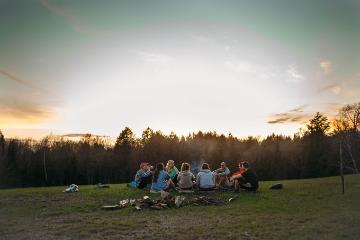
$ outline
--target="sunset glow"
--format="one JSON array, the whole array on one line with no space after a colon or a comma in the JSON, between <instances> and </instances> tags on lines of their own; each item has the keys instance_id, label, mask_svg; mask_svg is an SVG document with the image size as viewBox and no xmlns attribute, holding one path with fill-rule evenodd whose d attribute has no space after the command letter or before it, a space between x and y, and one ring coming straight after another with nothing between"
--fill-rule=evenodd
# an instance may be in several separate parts
<instances>
[{"instance_id":1,"label":"sunset glow","mask_svg":"<svg viewBox=\"0 0 360 240\"><path fill-rule=\"evenodd\" d=\"M215 131L226 134L230 132L236 136L258 135L263 136L273 133L291 135L296 132L319 110L331 119L344 104L360 101L360 3L356 1L181 1L56 1L52 0L30 1L0 1L0 128L6 137L27 137L40 138L50 133L58 134L87 133L116 137L125 126L131 127L138 136L148 127L168 133L172 131L180 135L195 131Z\"/></svg>"}]
</instances>

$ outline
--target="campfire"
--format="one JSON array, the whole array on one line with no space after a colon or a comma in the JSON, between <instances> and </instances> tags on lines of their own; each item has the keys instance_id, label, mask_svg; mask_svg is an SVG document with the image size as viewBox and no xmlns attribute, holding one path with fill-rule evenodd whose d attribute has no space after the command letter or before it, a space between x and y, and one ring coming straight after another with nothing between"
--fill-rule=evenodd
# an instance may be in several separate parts
<instances>
[{"instance_id":1,"label":"campfire","mask_svg":"<svg viewBox=\"0 0 360 240\"><path fill-rule=\"evenodd\" d=\"M207 196L198 196L186 197L182 195L174 196L167 192L163 191L161 193L161 199L152 199L148 196L144 196L143 198L139 199L125 199L118 202L120 203L113 205L103 206L102 209L107 210L113 210L120 209L128 207L132 207L137 210L147 209L160 210L164 209L177 207L178 208L183 206L194 205L198 206L203 205L207 206L212 205L220 206L232 202L236 198L230 198L227 202L221 199L218 199Z\"/></svg>"}]
</instances>

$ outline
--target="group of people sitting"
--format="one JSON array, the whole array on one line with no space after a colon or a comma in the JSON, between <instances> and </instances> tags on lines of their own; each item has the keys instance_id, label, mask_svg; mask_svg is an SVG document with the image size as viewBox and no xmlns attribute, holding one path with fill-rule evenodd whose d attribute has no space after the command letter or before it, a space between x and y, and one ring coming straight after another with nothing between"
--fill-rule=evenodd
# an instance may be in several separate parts
<instances>
[{"instance_id":1,"label":"group of people sitting","mask_svg":"<svg viewBox=\"0 0 360 240\"><path fill-rule=\"evenodd\" d=\"M155 170L149 163L141 163L140 167L135 176L135 180L129 184L130 186L141 189L149 187L151 192L158 192L162 190L166 191L171 189L182 190L212 191L216 189L233 189L236 193L241 189L243 189L254 192L258 189L258 178L255 172L249 168L248 162L240 162L238 171L232 174L231 173L225 162L222 162L220 167L214 171L210 170L209 164L205 163L202 164L202 169L197 173L196 178L190 170L190 163L182 163L181 168L181 172L177 169L173 160L169 160L164 168L163 163L157 163Z\"/></svg>"}]
</instances>

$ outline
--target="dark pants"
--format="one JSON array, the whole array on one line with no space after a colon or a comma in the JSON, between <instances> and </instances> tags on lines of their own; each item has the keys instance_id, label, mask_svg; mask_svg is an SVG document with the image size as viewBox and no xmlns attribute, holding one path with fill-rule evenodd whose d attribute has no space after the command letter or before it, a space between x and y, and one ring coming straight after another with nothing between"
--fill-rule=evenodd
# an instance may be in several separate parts
<instances>
[{"instance_id":1,"label":"dark pants","mask_svg":"<svg viewBox=\"0 0 360 240\"><path fill-rule=\"evenodd\" d=\"M199 191L212 191L216 188L200 188L199 186Z\"/></svg>"},{"instance_id":2,"label":"dark pants","mask_svg":"<svg viewBox=\"0 0 360 240\"><path fill-rule=\"evenodd\" d=\"M258 184L253 184L248 181L245 179L240 178L239 181L239 188L249 191L253 192L257 191L258 187ZM250 186L244 185L246 184L250 184Z\"/></svg>"},{"instance_id":3,"label":"dark pants","mask_svg":"<svg viewBox=\"0 0 360 240\"><path fill-rule=\"evenodd\" d=\"M177 178L178 174L177 174L174 176L175 177L171 179L175 186L176 186L178 182Z\"/></svg>"},{"instance_id":4,"label":"dark pants","mask_svg":"<svg viewBox=\"0 0 360 240\"><path fill-rule=\"evenodd\" d=\"M138 185L138 188L141 189L146 188L148 184L151 184L152 182L152 176L150 173L150 175L146 177L142 177Z\"/></svg>"}]
</instances>

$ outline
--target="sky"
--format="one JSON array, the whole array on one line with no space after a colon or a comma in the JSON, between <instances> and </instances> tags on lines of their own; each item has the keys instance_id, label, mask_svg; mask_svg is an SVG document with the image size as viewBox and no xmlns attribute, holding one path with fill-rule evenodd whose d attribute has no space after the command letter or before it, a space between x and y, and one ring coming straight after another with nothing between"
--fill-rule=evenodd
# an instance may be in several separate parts
<instances>
[{"instance_id":1,"label":"sky","mask_svg":"<svg viewBox=\"0 0 360 240\"><path fill-rule=\"evenodd\" d=\"M174 132L181 135L196 131L215 131L240 137L251 135L264 136L272 133L290 135L296 132L318 111L332 119L342 105L360 101L360 0L313 0L295 1L291 0L237 1L159 1L41 0L0 0L0 128L6 137L25 137L40 138L50 133L57 134L93 133L103 136L115 137L128 125L138 136L147 127L167 133Z\"/></svg>"}]
</instances>

